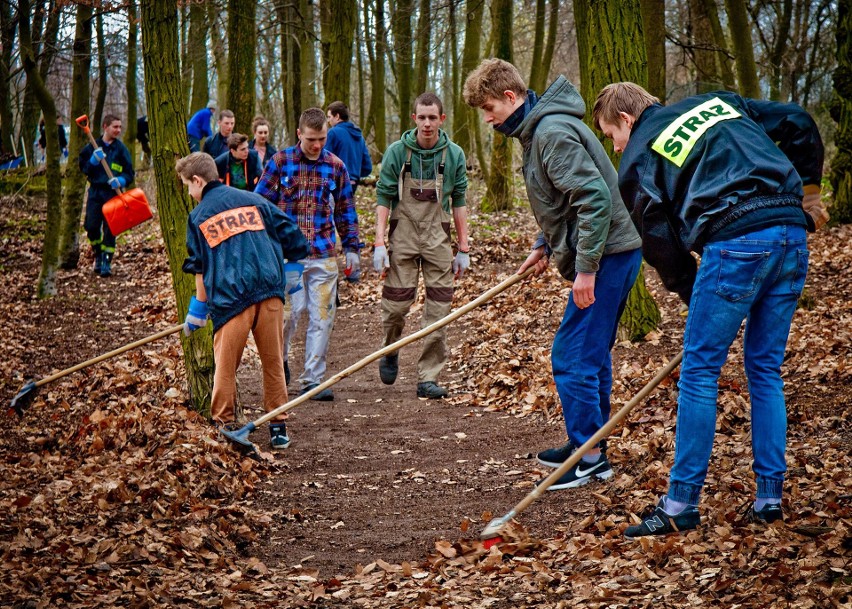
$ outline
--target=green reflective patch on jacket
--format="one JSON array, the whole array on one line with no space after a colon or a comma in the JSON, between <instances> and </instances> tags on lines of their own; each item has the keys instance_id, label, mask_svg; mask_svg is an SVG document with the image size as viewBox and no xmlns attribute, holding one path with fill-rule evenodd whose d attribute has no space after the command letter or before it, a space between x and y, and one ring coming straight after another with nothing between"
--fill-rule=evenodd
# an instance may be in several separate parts
<instances>
[{"instance_id":1,"label":"green reflective patch on jacket","mask_svg":"<svg viewBox=\"0 0 852 609\"><path fill-rule=\"evenodd\" d=\"M110 162L110 167L113 172L116 172L121 173L123 170L123 166L117 163L113 162L111 164Z\"/></svg>"},{"instance_id":2,"label":"green reflective patch on jacket","mask_svg":"<svg viewBox=\"0 0 852 609\"><path fill-rule=\"evenodd\" d=\"M675 119L658 137L652 145L652 149L679 167L682 166L697 142L708 129L722 121L741 117L741 114L730 105L716 97L694 108Z\"/></svg>"}]
</instances>

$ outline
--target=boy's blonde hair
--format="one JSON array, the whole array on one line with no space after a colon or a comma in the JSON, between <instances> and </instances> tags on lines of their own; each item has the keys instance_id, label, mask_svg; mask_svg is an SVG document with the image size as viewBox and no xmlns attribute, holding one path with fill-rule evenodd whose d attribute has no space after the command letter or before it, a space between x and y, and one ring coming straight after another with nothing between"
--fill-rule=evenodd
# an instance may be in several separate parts
<instances>
[{"instance_id":1,"label":"boy's blonde hair","mask_svg":"<svg viewBox=\"0 0 852 609\"><path fill-rule=\"evenodd\" d=\"M518 97L527 98L527 87L519 71L513 64L501 59L486 59L466 77L463 89L463 96L466 104L477 109L490 99L501 100L504 96L504 91L513 91Z\"/></svg>"},{"instance_id":2,"label":"boy's blonde hair","mask_svg":"<svg viewBox=\"0 0 852 609\"><path fill-rule=\"evenodd\" d=\"M620 117L619 113L623 112L632 116L637 119L646 108L656 103L660 103L659 99L637 84L630 82L621 82L608 85L602 89L596 100L593 111L594 126L600 131L602 122L612 125L618 125Z\"/></svg>"},{"instance_id":3,"label":"boy's blonde hair","mask_svg":"<svg viewBox=\"0 0 852 609\"><path fill-rule=\"evenodd\" d=\"M194 152L187 156L180 159L176 162L175 168L179 176L183 179L190 181L193 176L197 176L206 182L212 182L219 179L218 173L215 162L209 154L201 152Z\"/></svg>"}]
</instances>

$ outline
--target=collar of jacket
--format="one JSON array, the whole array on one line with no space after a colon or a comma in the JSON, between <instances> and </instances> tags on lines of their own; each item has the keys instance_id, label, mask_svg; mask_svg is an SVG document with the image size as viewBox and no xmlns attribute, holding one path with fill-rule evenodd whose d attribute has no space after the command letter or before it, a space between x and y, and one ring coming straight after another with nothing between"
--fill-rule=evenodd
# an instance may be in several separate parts
<instances>
[{"instance_id":1,"label":"collar of jacket","mask_svg":"<svg viewBox=\"0 0 852 609\"><path fill-rule=\"evenodd\" d=\"M532 90L528 89L526 98L523 104L516 109L504 122L493 128L497 131L510 138L513 133L536 104L538 100L536 93Z\"/></svg>"},{"instance_id":2,"label":"collar of jacket","mask_svg":"<svg viewBox=\"0 0 852 609\"><path fill-rule=\"evenodd\" d=\"M206 195L213 189L224 186L224 184L217 180L209 182L203 187L201 195L202 201Z\"/></svg>"}]
</instances>

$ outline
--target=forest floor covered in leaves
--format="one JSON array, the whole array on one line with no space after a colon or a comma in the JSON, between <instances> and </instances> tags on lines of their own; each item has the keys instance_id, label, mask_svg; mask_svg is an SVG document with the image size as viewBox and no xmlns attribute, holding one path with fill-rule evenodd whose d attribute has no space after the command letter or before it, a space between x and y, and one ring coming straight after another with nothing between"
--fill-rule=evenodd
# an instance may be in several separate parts
<instances>
[{"instance_id":1,"label":"forest floor covered in leaves","mask_svg":"<svg viewBox=\"0 0 852 609\"><path fill-rule=\"evenodd\" d=\"M627 542L621 532L666 489L674 442L677 371L614 432L608 451L616 476L580 489L547 493L522 514L504 542L486 550L477 537L491 518L508 512L549 470L536 463L535 452L564 442L564 429L550 373L549 348L570 290L554 271L511 288L448 329L452 356L442 378L453 392L448 401L415 398L417 344L402 349L400 379L391 387L380 384L375 363L335 385L335 402L309 402L291 411L291 449L270 455L265 428L251 436L265 454L256 461L234 451L203 418L189 410L180 342L171 336L43 386L22 418L0 416L0 605L20 608L87 607L543 607L634 608L698 606L819 608L852 606L852 336L852 227L833 227L811 237L811 268L802 307L796 313L784 368L788 406L788 480L785 486L785 522L767 526L747 522L744 514L753 495L748 397L740 345L735 343L721 379L717 436L701 510L702 528L682 536ZM0 259L6 282L0 300L5 339L0 342L0 398L6 406L21 386L178 323L164 248L155 221L121 237L111 279L94 278L85 251L77 270L59 272L57 298L35 300L45 206L43 199L0 198ZM536 232L526 209L513 214L472 215L473 268L457 286L455 308L470 301L515 271ZM619 342L614 349L614 408L628 401L680 348L683 323L677 299L661 288L653 270L645 274L664 316L660 328L638 343ZM379 279L366 271L359 285L344 284L327 367L331 376L380 347ZM239 376L241 401L249 418L260 416L260 367L250 342ZM359 210L366 241L371 243L373 191L359 190ZM302 350L299 336L291 360L295 380ZM419 303L413 307L407 332L419 328ZM154 201L152 175L143 173L140 181Z\"/></svg>"}]
</instances>

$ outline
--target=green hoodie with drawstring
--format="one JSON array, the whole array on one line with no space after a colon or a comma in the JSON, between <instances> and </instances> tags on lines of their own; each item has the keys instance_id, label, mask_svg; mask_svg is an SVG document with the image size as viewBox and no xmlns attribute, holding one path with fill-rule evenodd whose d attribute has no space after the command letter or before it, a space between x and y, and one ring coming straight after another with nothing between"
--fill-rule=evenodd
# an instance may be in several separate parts
<instances>
[{"instance_id":1,"label":"green hoodie with drawstring","mask_svg":"<svg viewBox=\"0 0 852 609\"><path fill-rule=\"evenodd\" d=\"M411 177L415 179L434 179L443 154L446 149L444 160L444 177L441 202L445 212L451 213L451 207L465 207L465 195L467 187L467 178L465 156L461 148L451 141L443 130L439 130L439 136L436 145L430 149L423 149L417 144L416 129L412 129L403 133L401 139L391 144L384 154L377 187L377 204L392 209L399 203L398 181L410 149L411 151Z\"/></svg>"}]
</instances>

